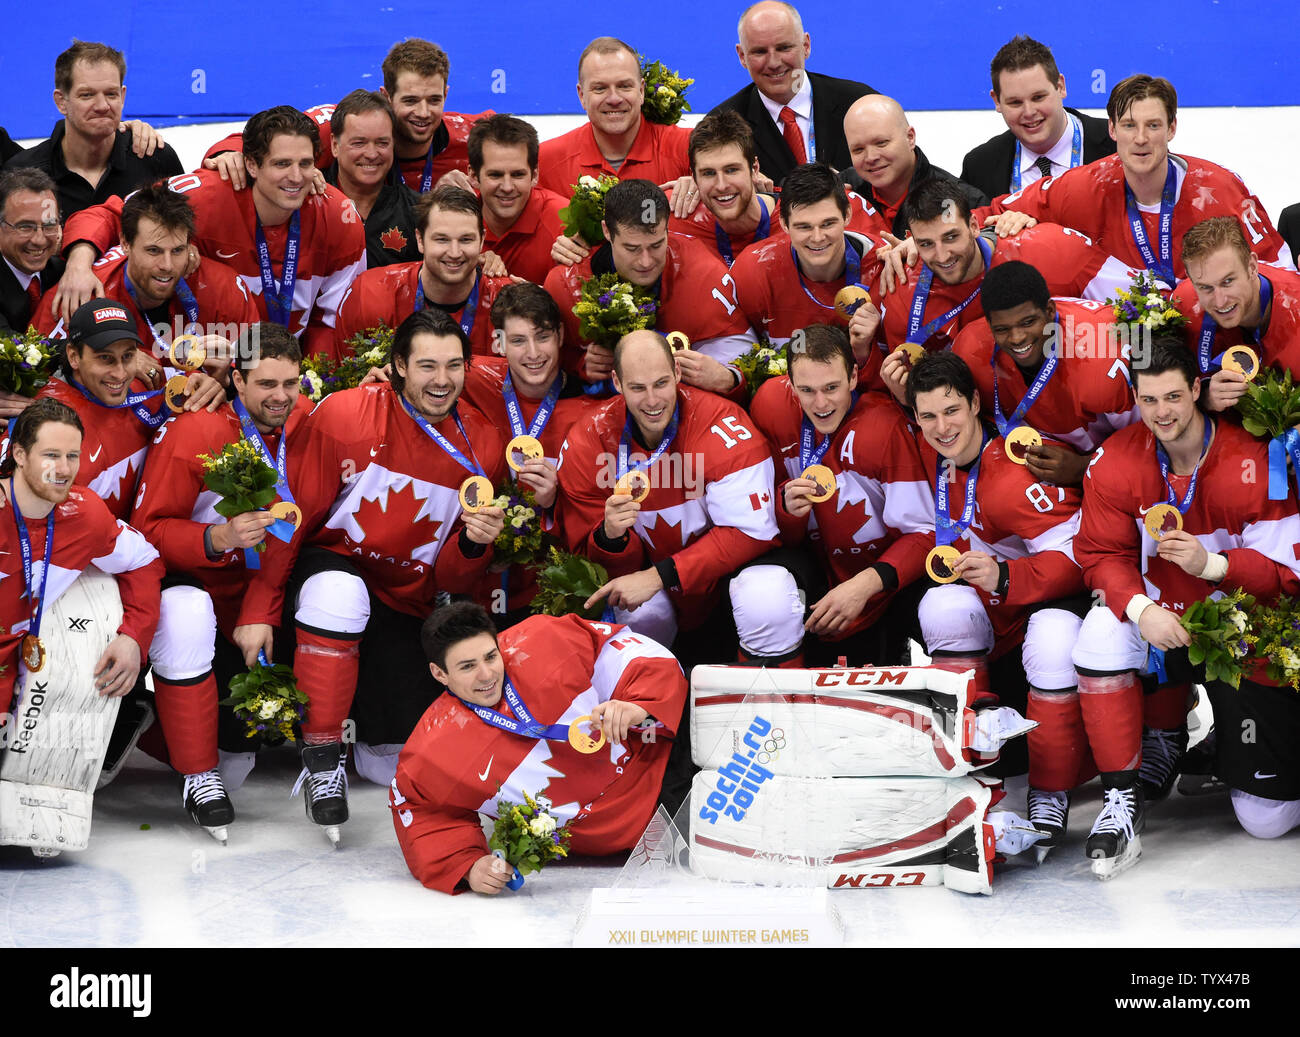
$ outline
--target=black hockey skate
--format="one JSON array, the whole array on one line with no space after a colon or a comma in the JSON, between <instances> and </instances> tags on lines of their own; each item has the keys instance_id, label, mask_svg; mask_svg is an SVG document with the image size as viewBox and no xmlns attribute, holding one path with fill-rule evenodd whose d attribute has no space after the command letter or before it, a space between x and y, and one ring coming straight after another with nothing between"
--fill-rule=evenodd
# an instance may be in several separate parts
<instances>
[{"instance_id":1,"label":"black hockey skate","mask_svg":"<svg viewBox=\"0 0 1300 1037\"><path fill-rule=\"evenodd\" d=\"M304 745L302 749L303 769L292 792L295 796L305 787L305 807L308 818L321 827L333 846L338 848L340 836L339 826L348 820L346 761L346 750L340 742L317 745Z\"/></svg>"},{"instance_id":2,"label":"black hockey skate","mask_svg":"<svg viewBox=\"0 0 1300 1037\"><path fill-rule=\"evenodd\" d=\"M1038 863L1042 863L1050 851L1062 843L1068 825L1069 797L1067 792L1044 791L1030 787L1027 792L1028 821L1038 830L1045 833L1047 837L1034 846Z\"/></svg>"},{"instance_id":3,"label":"black hockey skate","mask_svg":"<svg viewBox=\"0 0 1300 1037\"><path fill-rule=\"evenodd\" d=\"M1143 796L1140 781L1134 780L1124 787L1109 786L1104 789L1106 798L1101 811L1093 826L1086 844L1086 854L1092 861L1092 872L1104 882L1133 866L1141 857L1140 834L1144 828Z\"/></svg>"},{"instance_id":4,"label":"black hockey skate","mask_svg":"<svg viewBox=\"0 0 1300 1037\"><path fill-rule=\"evenodd\" d=\"M1151 803L1162 801L1170 794L1179 772L1179 764L1186 752L1189 737L1186 728L1171 730L1143 728L1140 779L1145 801Z\"/></svg>"},{"instance_id":5,"label":"black hockey skate","mask_svg":"<svg viewBox=\"0 0 1300 1037\"><path fill-rule=\"evenodd\" d=\"M1215 773L1217 762L1217 741L1215 729L1212 725L1207 735L1184 755L1179 766L1178 791L1183 796L1199 796L1223 792L1226 788L1225 784Z\"/></svg>"},{"instance_id":6,"label":"black hockey skate","mask_svg":"<svg viewBox=\"0 0 1300 1037\"><path fill-rule=\"evenodd\" d=\"M216 769L185 776L182 790L184 806L195 823L204 829L222 845L227 845L227 827L235 818L233 807L219 773Z\"/></svg>"}]
</instances>

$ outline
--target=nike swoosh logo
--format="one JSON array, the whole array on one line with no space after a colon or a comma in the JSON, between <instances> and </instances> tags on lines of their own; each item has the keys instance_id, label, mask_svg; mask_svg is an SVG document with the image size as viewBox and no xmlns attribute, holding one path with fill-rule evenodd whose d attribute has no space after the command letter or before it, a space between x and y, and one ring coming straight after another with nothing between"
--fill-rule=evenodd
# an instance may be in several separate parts
<instances>
[{"instance_id":1,"label":"nike swoosh logo","mask_svg":"<svg viewBox=\"0 0 1300 1037\"><path fill-rule=\"evenodd\" d=\"M225 259L229 259L238 257L240 253L238 252L227 254L220 250L216 250L216 255L220 258Z\"/></svg>"},{"instance_id":2,"label":"nike swoosh logo","mask_svg":"<svg viewBox=\"0 0 1300 1037\"><path fill-rule=\"evenodd\" d=\"M486 781L494 758L494 754L490 758L487 766L484 771L478 775L480 781Z\"/></svg>"},{"instance_id":3,"label":"nike swoosh logo","mask_svg":"<svg viewBox=\"0 0 1300 1037\"><path fill-rule=\"evenodd\" d=\"M1139 516L1144 516L1153 506L1139 506Z\"/></svg>"},{"instance_id":4,"label":"nike swoosh logo","mask_svg":"<svg viewBox=\"0 0 1300 1037\"><path fill-rule=\"evenodd\" d=\"M1254 775L1254 778L1258 780L1263 780L1273 778L1277 776L1276 774L1262 774L1257 770Z\"/></svg>"},{"instance_id":5,"label":"nike swoosh logo","mask_svg":"<svg viewBox=\"0 0 1300 1037\"><path fill-rule=\"evenodd\" d=\"M383 448L387 444L380 444L380 446L371 448L370 453L371 458L377 457L378 451Z\"/></svg>"},{"instance_id":6,"label":"nike swoosh logo","mask_svg":"<svg viewBox=\"0 0 1300 1037\"><path fill-rule=\"evenodd\" d=\"M93 453L90 454L90 458L91 462L95 462L102 451L103 448L101 443L100 448Z\"/></svg>"}]
</instances>

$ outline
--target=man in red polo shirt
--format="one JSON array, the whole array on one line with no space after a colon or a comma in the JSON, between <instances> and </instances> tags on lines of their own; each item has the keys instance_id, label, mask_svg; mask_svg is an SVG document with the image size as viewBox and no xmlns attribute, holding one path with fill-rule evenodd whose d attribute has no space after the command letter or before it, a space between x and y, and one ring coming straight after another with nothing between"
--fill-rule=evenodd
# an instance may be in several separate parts
<instances>
[{"instance_id":1,"label":"man in red polo shirt","mask_svg":"<svg viewBox=\"0 0 1300 1037\"><path fill-rule=\"evenodd\" d=\"M468 142L471 184L481 196L486 234L484 248L500 257L509 273L541 285L552 267L551 248L555 239L564 232L558 213L567 204L568 198L538 186L539 143L536 130L527 122L509 115L497 114L479 120L470 132Z\"/></svg>"},{"instance_id":2,"label":"man in red polo shirt","mask_svg":"<svg viewBox=\"0 0 1300 1037\"><path fill-rule=\"evenodd\" d=\"M335 342L336 356L346 355L348 338L382 323L394 329L411 313L427 307L443 310L455 319L470 339L475 354L492 354L493 332L489 312L499 290L511 283L509 277L489 277L482 274L477 263L485 241L481 203L471 192L446 184L421 198L416 210L417 228L423 260L416 263L398 264L367 271L355 280L340 306Z\"/></svg>"},{"instance_id":3,"label":"man in red polo shirt","mask_svg":"<svg viewBox=\"0 0 1300 1037\"><path fill-rule=\"evenodd\" d=\"M687 154L689 131L682 127L650 123L640 114L645 92L637 52L623 41L610 37L599 37L586 46L579 60L578 98L590 121L574 130L541 143L539 167L540 185L568 198L581 175L612 175L622 179L647 179L662 186L691 172Z\"/></svg>"}]
</instances>

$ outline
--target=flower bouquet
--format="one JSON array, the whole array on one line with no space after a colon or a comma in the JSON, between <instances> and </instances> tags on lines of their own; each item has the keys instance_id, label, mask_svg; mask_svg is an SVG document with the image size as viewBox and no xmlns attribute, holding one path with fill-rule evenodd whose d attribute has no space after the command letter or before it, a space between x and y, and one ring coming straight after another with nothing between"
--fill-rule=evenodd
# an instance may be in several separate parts
<instances>
[{"instance_id":1,"label":"flower bouquet","mask_svg":"<svg viewBox=\"0 0 1300 1037\"><path fill-rule=\"evenodd\" d=\"M601 225L604 218L604 198L609 189L619 182L615 176L603 175L598 178L582 174L576 184L568 206L560 210L558 214L563 223L564 233L570 237L580 238L587 246L595 248L605 240Z\"/></svg>"},{"instance_id":2,"label":"flower bouquet","mask_svg":"<svg viewBox=\"0 0 1300 1037\"><path fill-rule=\"evenodd\" d=\"M1187 323L1186 317L1161 294L1162 286L1150 271L1144 270L1133 276L1131 288L1118 291L1115 298L1106 300L1111 307L1116 323L1147 327L1151 333L1172 333L1181 330Z\"/></svg>"},{"instance_id":3,"label":"flower bouquet","mask_svg":"<svg viewBox=\"0 0 1300 1037\"><path fill-rule=\"evenodd\" d=\"M508 481L497 489L498 495L489 506L502 508L505 513L505 526L494 542L494 565L503 568L515 565L536 566L542 556L544 547L544 534L541 528L540 517L533 491Z\"/></svg>"},{"instance_id":4,"label":"flower bouquet","mask_svg":"<svg viewBox=\"0 0 1300 1037\"><path fill-rule=\"evenodd\" d=\"M696 80L681 77L677 72L671 71L658 60L650 63L641 55L641 72L644 84L644 99L641 112L649 122L666 125L677 125L684 114L692 109L685 97L685 92Z\"/></svg>"},{"instance_id":5,"label":"flower bouquet","mask_svg":"<svg viewBox=\"0 0 1300 1037\"><path fill-rule=\"evenodd\" d=\"M783 351L775 347L766 340L761 340L732 362L742 372L748 385L751 397L768 378L784 375L788 374L788 361Z\"/></svg>"},{"instance_id":6,"label":"flower bouquet","mask_svg":"<svg viewBox=\"0 0 1300 1037\"><path fill-rule=\"evenodd\" d=\"M1290 685L1294 690L1300 690L1300 603L1282 595L1273 606L1258 606L1251 614L1251 629L1258 639L1256 652L1267 659L1267 675L1272 680Z\"/></svg>"},{"instance_id":7,"label":"flower bouquet","mask_svg":"<svg viewBox=\"0 0 1300 1037\"><path fill-rule=\"evenodd\" d=\"M1269 439L1269 500L1284 500L1287 495L1286 467L1289 456L1300 486L1300 386L1295 385L1290 369L1281 372L1269 367L1245 385L1245 394L1237 400L1236 407L1242 416L1242 426L1254 436Z\"/></svg>"},{"instance_id":8,"label":"flower bouquet","mask_svg":"<svg viewBox=\"0 0 1300 1037\"><path fill-rule=\"evenodd\" d=\"M584 611L584 602L610 579L604 567L582 556L564 552L552 546L546 563L539 568L537 579L537 590L532 603L533 613L558 616L575 614L587 619L601 619L605 603L601 602Z\"/></svg>"},{"instance_id":9,"label":"flower bouquet","mask_svg":"<svg viewBox=\"0 0 1300 1037\"><path fill-rule=\"evenodd\" d=\"M615 272L591 277L582 286L579 300L573 310L579 321L579 336L582 341L597 344L611 351L623 336L631 332L655 326L656 305L653 294L647 289L622 281Z\"/></svg>"},{"instance_id":10,"label":"flower bouquet","mask_svg":"<svg viewBox=\"0 0 1300 1037\"><path fill-rule=\"evenodd\" d=\"M1245 669L1243 662L1251 653L1259 638L1249 630L1249 610L1255 609L1255 599L1238 588L1232 595L1216 600L1209 598L1192 604L1179 619L1192 638L1188 651L1189 660L1194 666L1204 663L1207 681L1222 681L1238 689Z\"/></svg>"},{"instance_id":11,"label":"flower bouquet","mask_svg":"<svg viewBox=\"0 0 1300 1037\"><path fill-rule=\"evenodd\" d=\"M215 456L204 454L197 459L203 462L205 487L221 496L213 508L218 514L228 519L247 512L265 509L276 497L277 473L262 457L252 443L244 439L228 444ZM265 549L265 540L254 548L244 550L245 564L250 568L261 567L256 556Z\"/></svg>"},{"instance_id":12,"label":"flower bouquet","mask_svg":"<svg viewBox=\"0 0 1300 1037\"><path fill-rule=\"evenodd\" d=\"M498 814L489 843L491 849L516 870L514 876L507 884L508 888L516 890L522 887L525 875L538 871L553 860L567 856L570 837L569 828L559 826L550 812L550 803L540 802L525 791L523 804L513 804L505 800L497 801Z\"/></svg>"},{"instance_id":13,"label":"flower bouquet","mask_svg":"<svg viewBox=\"0 0 1300 1037\"><path fill-rule=\"evenodd\" d=\"M31 329L20 335L11 334L0 336L0 390L32 398L48 380L55 366L58 354L48 339Z\"/></svg>"},{"instance_id":14,"label":"flower bouquet","mask_svg":"<svg viewBox=\"0 0 1300 1037\"><path fill-rule=\"evenodd\" d=\"M232 694L219 704L233 706L235 714L246 724L248 737L259 737L270 746L295 741L293 726L300 722L308 702L308 696L299 689L293 670L288 665L267 663L259 652L259 663L249 670L232 678L229 687Z\"/></svg>"}]
</instances>

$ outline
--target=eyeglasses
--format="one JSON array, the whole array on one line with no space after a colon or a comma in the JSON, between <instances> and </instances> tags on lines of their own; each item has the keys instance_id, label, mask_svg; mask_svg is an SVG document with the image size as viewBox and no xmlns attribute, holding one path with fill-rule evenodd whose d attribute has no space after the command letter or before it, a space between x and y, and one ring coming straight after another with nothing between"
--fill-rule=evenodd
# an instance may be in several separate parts
<instances>
[{"instance_id":1,"label":"eyeglasses","mask_svg":"<svg viewBox=\"0 0 1300 1037\"><path fill-rule=\"evenodd\" d=\"M14 224L0 217L0 224L8 227L21 237L26 238L34 237L39 230L50 237L58 235L61 229L60 223L56 220L43 221L39 223L32 221L24 221Z\"/></svg>"}]
</instances>

